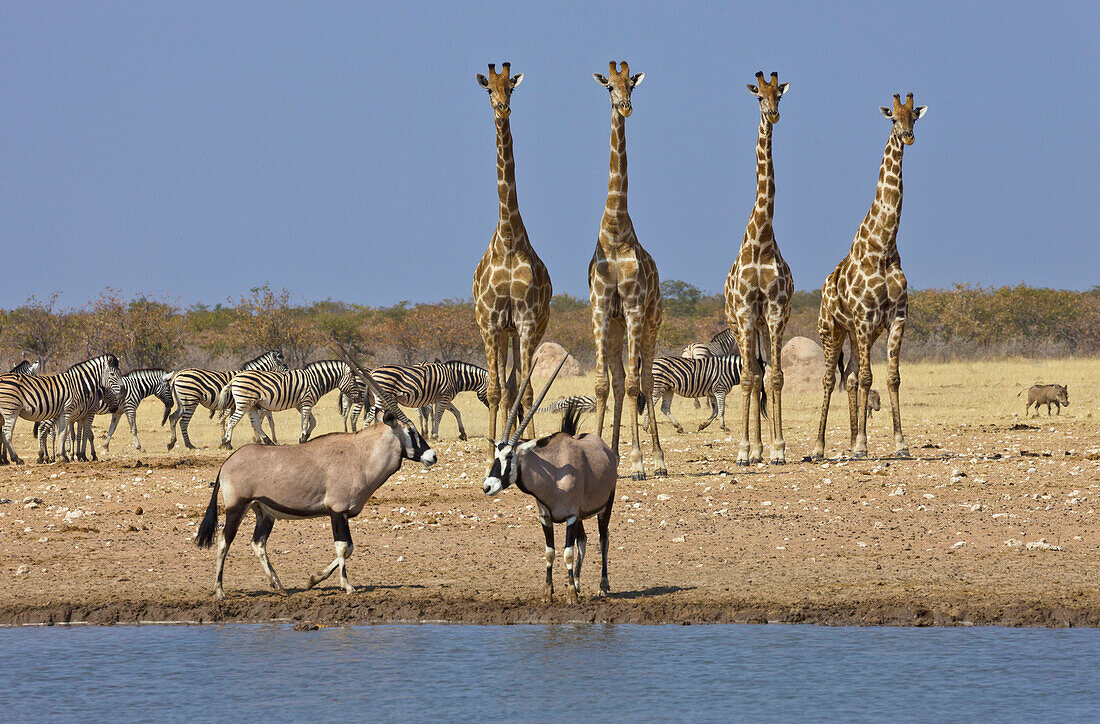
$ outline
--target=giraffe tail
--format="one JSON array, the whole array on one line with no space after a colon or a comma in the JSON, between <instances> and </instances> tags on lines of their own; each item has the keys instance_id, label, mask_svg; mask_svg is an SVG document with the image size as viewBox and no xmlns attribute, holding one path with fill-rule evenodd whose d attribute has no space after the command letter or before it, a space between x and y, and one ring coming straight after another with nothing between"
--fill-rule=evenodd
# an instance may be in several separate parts
<instances>
[{"instance_id":1,"label":"giraffe tail","mask_svg":"<svg viewBox=\"0 0 1100 724\"><path fill-rule=\"evenodd\" d=\"M768 419L767 408L766 386L762 384L760 390L759 408L764 419ZM757 356L757 360L760 366L761 372L763 373L767 364L764 359L761 351L762 347L760 343L763 340L758 340Z\"/></svg>"},{"instance_id":2,"label":"giraffe tail","mask_svg":"<svg viewBox=\"0 0 1100 724\"><path fill-rule=\"evenodd\" d=\"M846 392L847 382L844 374L845 368L845 360L843 352L843 346L842 346L838 356L838 361L837 366L839 378L839 391Z\"/></svg>"}]
</instances>

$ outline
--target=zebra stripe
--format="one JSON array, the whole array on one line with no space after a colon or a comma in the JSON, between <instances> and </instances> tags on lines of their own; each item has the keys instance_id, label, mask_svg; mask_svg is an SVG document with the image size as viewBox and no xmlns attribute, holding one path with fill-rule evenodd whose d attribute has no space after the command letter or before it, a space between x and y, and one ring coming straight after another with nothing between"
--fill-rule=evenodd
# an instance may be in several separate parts
<instances>
[{"instance_id":1,"label":"zebra stripe","mask_svg":"<svg viewBox=\"0 0 1100 724\"><path fill-rule=\"evenodd\" d=\"M433 365L443 365L450 372L455 396L463 392L474 392L481 403L488 408L488 370L475 364L459 360L450 360L443 362L437 361ZM440 421L444 411L450 411L456 419L459 429L459 440L466 440L467 436L459 410L449 401L440 403L443 407L442 411L435 409L436 403L424 405L419 408L421 429L427 434L429 419L435 420L437 412ZM349 417L351 430L355 432L359 414L365 407L360 403L349 404L341 398L340 409L345 419L345 431L347 431ZM372 407L365 420L373 420L372 414L381 409L373 403ZM438 432L438 421L434 429ZM417 365L418 369L427 365Z\"/></svg>"},{"instance_id":2,"label":"zebra stripe","mask_svg":"<svg viewBox=\"0 0 1100 724\"><path fill-rule=\"evenodd\" d=\"M167 449L172 450L177 441L176 432L177 422L185 445L188 449L196 449L189 439L188 429L191 418L199 404L211 411L211 418L218 410L218 401L220 393L231 381L234 375L247 370L285 370L289 369L280 351L268 351L243 365L242 369L225 371L189 368L174 373L170 382L176 409L170 416L171 434ZM226 420L223 414L222 423Z\"/></svg>"},{"instance_id":3,"label":"zebra stripe","mask_svg":"<svg viewBox=\"0 0 1100 724\"><path fill-rule=\"evenodd\" d=\"M120 389L117 393L113 389L100 387L96 389L93 395L75 406L70 416L68 431L72 438L72 444L66 446L63 452L74 452L76 460L87 461L86 448L91 446L91 461L97 461L98 457L94 445L94 438L92 430L92 422L96 414L113 413L121 408L124 391ZM61 424L60 417L35 424L36 436L39 441L40 460L45 454L47 463L53 461L47 439L52 437L56 447L56 428Z\"/></svg>"},{"instance_id":4,"label":"zebra stripe","mask_svg":"<svg viewBox=\"0 0 1100 724\"><path fill-rule=\"evenodd\" d=\"M121 376L118 359L112 354L105 354L77 363L60 374L44 376L21 374L0 375L0 414L4 416L3 438L0 443L15 463L22 463L10 445L14 426L19 417L36 422L42 422L60 418L62 460L69 461L66 450L72 413L78 409L87 409L91 399L101 387L109 389L116 395L121 396Z\"/></svg>"},{"instance_id":5,"label":"zebra stripe","mask_svg":"<svg viewBox=\"0 0 1100 724\"><path fill-rule=\"evenodd\" d=\"M457 412L450 403L457 393L455 376L452 369L447 363L437 362L414 366L388 365L377 367L370 373L375 382L400 405L412 408L420 408L435 404L435 409L431 439L438 439L438 429L444 409L448 409ZM376 399L367 416L367 420L374 420L376 414L383 409ZM459 417L460 439L466 439L464 430Z\"/></svg>"},{"instance_id":6,"label":"zebra stripe","mask_svg":"<svg viewBox=\"0 0 1100 724\"><path fill-rule=\"evenodd\" d=\"M694 359L701 359L714 356L727 356L736 351L737 342L731 329L726 328L714 335L708 343L693 343L684 348L681 354L681 358Z\"/></svg>"},{"instance_id":7,"label":"zebra stripe","mask_svg":"<svg viewBox=\"0 0 1100 724\"><path fill-rule=\"evenodd\" d=\"M713 395L715 404L708 419L698 429L703 431L716 417L720 416L721 429L728 430L724 419L726 395L736 386L740 384L742 360L739 354L698 359L688 359L668 356L655 358L653 364L653 387L651 399L662 398L661 409L679 433L684 429L671 413L671 402L674 394L690 398L708 397ZM639 395L639 410L644 412L647 400ZM643 415L643 426L648 428L648 417ZM761 392L761 409L764 409L765 396Z\"/></svg>"},{"instance_id":8,"label":"zebra stripe","mask_svg":"<svg viewBox=\"0 0 1100 724\"><path fill-rule=\"evenodd\" d=\"M336 389L353 398L362 398L364 387L355 376L347 363L337 360L324 360L308 364L302 370L282 371L244 371L237 374L221 393L220 404L227 405L230 393L236 406L227 424L221 447L230 448L233 429L245 414L249 413L253 427L265 444L276 444L261 430L258 409L274 412L297 408L301 414L301 429L300 444L307 441L317 422L311 410L322 396Z\"/></svg>"},{"instance_id":9,"label":"zebra stripe","mask_svg":"<svg viewBox=\"0 0 1100 724\"><path fill-rule=\"evenodd\" d=\"M164 409L161 425L167 420L173 404L173 396L170 382L171 376L167 370L159 369L140 369L127 372L122 378L122 387L123 401L121 405L116 405L114 409L96 411L100 414L111 413L112 418L104 443L105 450L109 450L109 444L119 421L125 412L136 449L142 450L136 423L136 415L139 404L147 397L154 396L162 402Z\"/></svg>"},{"instance_id":10,"label":"zebra stripe","mask_svg":"<svg viewBox=\"0 0 1100 724\"><path fill-rule=\"evenodd\" d=\"M598 402L594 396L571 396L556 401L537 410L538 413L561 413L572 407L580 411L595 411Z\"/></svg>"}]
</instances>

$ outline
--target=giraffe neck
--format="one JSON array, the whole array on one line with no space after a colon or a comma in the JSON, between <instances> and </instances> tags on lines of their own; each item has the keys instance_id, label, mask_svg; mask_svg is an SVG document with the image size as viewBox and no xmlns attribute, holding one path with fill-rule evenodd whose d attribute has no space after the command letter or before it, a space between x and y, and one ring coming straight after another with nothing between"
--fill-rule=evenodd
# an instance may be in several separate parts
<instances>
[{"instance_id":1,"label":"giraffe neck","mask_svg":"<svg viewBox=\"0 0 1100 724\"><path fill-rule=\"evenodd\" d=\"M513 144L509 120L497 117L495 121L497 133L497 157L499 212L498 231L502 241L507 243L519 236L523 228L519 210L516 189Z\"/></svg>"},{"instance_id":2,"label":"giraffe neck","mask_svg":"<svg viewBox=\"0 0 1100 724\"><path fill-rule=\"evenodd\" d=\"M864 248L855 250L864 254L891 254L896 248L896 235L899 227L902 202L902 162L904 146L897 135L891 132L883 156L874 201L862 225L856 246L858 248L861 240L866 242Z\"/></svg>"},{"instance_id":3,"label":"giraffe neck","mask_svg":"<svg viewBox=\"0 0 1100 724\"><path fill-rule=\"evenodd\" d=\"M775 189L772 156L772 130L773 126L762 114L758 134L758 141L756 149L757 173L757 192L756 201L752 214L752 219L756 226L758 239L770 237L771 233L764 233L771 229L774 209L774 193Z\"/></svg>"},{"instance_id":4,"label":"giraffe neck","mask_svg":"<svg viewBox=\"0 0 1100 724\"><path fill-rule=\"evenodd\" d=\"M628 186L625 123L625 118L616 110L612 108L612 125L610 141L610 163L608 193L605 209L604 219L605 225L609 222L615 222L628 216L627 203L627 192Z\"/></svg>"}]
</instances>

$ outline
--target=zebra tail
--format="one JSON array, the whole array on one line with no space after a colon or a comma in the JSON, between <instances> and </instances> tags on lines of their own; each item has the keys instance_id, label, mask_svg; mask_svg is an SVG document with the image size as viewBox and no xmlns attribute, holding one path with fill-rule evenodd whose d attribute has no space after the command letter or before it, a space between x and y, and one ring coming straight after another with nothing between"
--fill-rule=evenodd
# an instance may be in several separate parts
<instances>
[{"instance_id":1,"label":"zebra tail","mask_svg":"<svg viewBox=\"0 0 1100 724\"><path fill-rule=\"evenodd\" d=\"M195 541L197 546L203 548L211 548L217 527L218 519L218 510L217 499L220 486L220 472L212 487L212 495L202 522L197 533Z\"/></svg>"},{"instance_id":2,"label":"zebra tail","mask_svg":"<svg viewBox=\"0 0 1100 724\"><path fill-rule=\"evenodd\" d=\"M39 431L41 423L36 421L33 426L32 435L32 439L38 440L39 435Z\"/></svg>"},{"instance_id":3,"label":"zebra tail","mask_svg":"<svg viewBox=\"0 0 1100 724\"><path fill-rule=\"evenodd\" d=\"M228 406L231 398L231 383L224 386L218 395L215 406L210 411L210 418L212 419L216 413L221 410L225 410Z\"/></svg>"},{"instance_id":4,"label":"zebra tail","mask_svg":"<svg viewBox=\"0 0 1100 724\"><path fill-rule=\"evenodd\" d=\"M165 404L164 409L163 417L160 425L163 426L167 420L170 414L172 407L171 405Z\"/></svg>"}]
</instances>

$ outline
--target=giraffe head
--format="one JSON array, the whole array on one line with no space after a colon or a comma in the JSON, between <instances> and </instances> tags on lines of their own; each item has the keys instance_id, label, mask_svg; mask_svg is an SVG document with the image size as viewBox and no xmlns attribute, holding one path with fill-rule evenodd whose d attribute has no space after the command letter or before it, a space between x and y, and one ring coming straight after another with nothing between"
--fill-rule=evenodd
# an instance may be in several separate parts
<instances>
[{"instance_id":1,"label":"giraffe head","mask_svg":"<svg viewBox=\"0 0 1100 724\"><path fill-rule=\"evenodd\" d=\"M634 88L642 83L645 73L640 73L630 76L629 67L627 61L621 61L621 70L616 70L616 65L614 61L609 61L609 78L597 73L592 74L596 81L609 90L612 107L616 110L625 118L630 116L632 112L631 95Z\"/></svg>"},{"instance_id":2,"label":"giraffe head","mask_svg":"<svg viewBox=\"0 0 1100 724\"><path fill-rule=\"evenodd\" d=\"M927 106L914 107L913 93L908 93L906 102L902 103L900 99L900 94L895 94L893 100L893 108L885 107L880 107L882 115L893 122L893 134L897 135L904 144L911 145L915 140L913 130L916 120L921 118L927 110Z\"/></svg>"},{"instance_id":3,"label":"giraffe head","mask_svg":"<svg viewBox=\"0 0 1100 724\"><path fill-rule=\"evenodd\" d=\"M510 98L514 89L519 86L523 79L523 73L510 76L510 63L504 62L502 73L497 73L495 64L488 64L489 76L476 74L477 83L489 93L491 106L497 118L504 119L508 118L510 114Z\"/></svg>"},{"instance_id":4,"label":"giraffe head","mask_svg":"<svg viewBox=\"0 0 1100 724\"><path fill-rule=\"evenodd\" d=\"M747 84L748 90L755 95L759 102L762 116L770 123L774 124L779 121L780 115L778 111L779 101L790 85L789 82L779 83L777 72L772 72L770 80L766 79L762 71L756 73L757 84Z\"/></svg>"}]
</instances>

